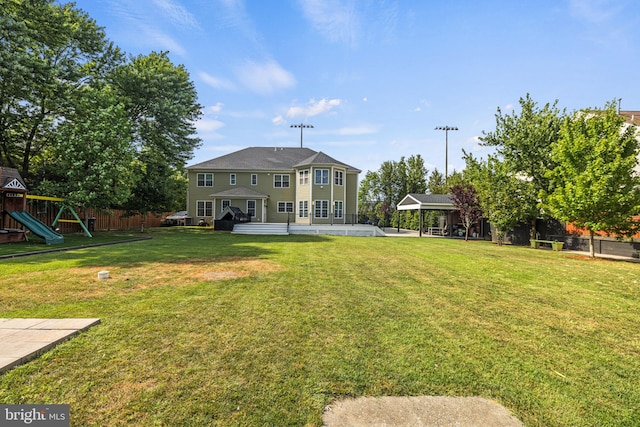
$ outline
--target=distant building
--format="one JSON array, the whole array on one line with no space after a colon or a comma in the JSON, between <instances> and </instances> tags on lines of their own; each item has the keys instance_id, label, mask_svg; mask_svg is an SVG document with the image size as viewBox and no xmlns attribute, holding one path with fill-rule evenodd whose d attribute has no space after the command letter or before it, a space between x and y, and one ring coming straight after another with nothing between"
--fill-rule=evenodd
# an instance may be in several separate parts
<instances>
[{"instance_id":1,"label":"distant building","mask_svg":"<svg viewBox=\"0 0 640 427\"><path fill-rule=\"evenodd\" d=\"M244 214L248 214L253 222L313 224L351 224L357 222L357 193L359 169L341 162L323 153L306 148L275 147L251 147L187 167L189 184L187 199L187 210L197 220L202 218L211 223L227 207L239 208Z\"/></svg>"}]
</instances>

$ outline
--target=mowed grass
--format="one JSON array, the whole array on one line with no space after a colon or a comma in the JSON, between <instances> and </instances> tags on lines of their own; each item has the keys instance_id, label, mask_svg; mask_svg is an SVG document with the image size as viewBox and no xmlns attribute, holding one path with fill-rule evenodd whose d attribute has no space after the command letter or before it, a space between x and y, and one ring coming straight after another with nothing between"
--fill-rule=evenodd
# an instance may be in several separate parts
<instances>
[{"instance_id":1,"label":"mowed grass","mask_svg":"<svg viewBox=\"0 0 640 427\"><path fill-rule=\"evenodd\" d=\"M552 251L443 239L330 237L326 236L247 236L185 228L150 230L152 240L0 261L0 317L99 317L102 323L27 364L0 375L0 403L70 403L72 426L164 425L169 426L320 426L323 407L341 397L426 395L483 396L503 405L528 426L638 426L640 417L640 264L586 259ZM110 271L109 280L96 279L100 270Z\"/></svg>"}]
</instances>

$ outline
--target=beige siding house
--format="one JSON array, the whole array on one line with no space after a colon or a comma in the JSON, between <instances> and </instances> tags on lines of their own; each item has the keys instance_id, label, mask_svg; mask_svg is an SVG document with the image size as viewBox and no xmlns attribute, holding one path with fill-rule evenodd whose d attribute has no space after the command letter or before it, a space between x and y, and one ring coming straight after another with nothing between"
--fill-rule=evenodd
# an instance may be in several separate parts
<instances>
[{"instance_id":1,"label":"beige siding house","mask_svg":"<svg viewBox=\"0 0 640 427\"><path fill-rule=\"evenodd\" d=\"M357 222L357 191L359 170L322 153L307 148L271 147L251 147L187 167L189 186L187 198L187 210L197 221L202 218L211 223L228 206L239 208L243 213L251 215L251 222L274 223L320 224L352 224Z\"/></svg>"}]
</instances>

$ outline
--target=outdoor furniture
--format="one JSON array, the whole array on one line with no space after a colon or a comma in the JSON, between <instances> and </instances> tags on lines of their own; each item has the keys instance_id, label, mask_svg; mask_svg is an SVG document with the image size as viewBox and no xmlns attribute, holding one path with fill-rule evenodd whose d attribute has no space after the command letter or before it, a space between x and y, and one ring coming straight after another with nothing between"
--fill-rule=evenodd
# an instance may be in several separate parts
<instances>
[{"instance_id":1,"label":"outdoor furniture","mask_svg":"<svg viewBox=\"0 0 640 427\"><path fill-rule=\"evenodd\" d=\"M430 235L438 235L442 236L444 232L444 229L440 227L428 227L427 232Z\"/></svg>"},{"instance_id":2,"label":"outdoor furniture","mask_svg":"<svg viewBox=\"0 0 640 427\"><path fill-rule=\"evenodd\" d=\"M532 248L537 249L542 245L540 244L550 244L553 251L561 251L563 248L564 242L553 241L549 240L531 239L530 238L530 243Z\"/></svg>"}]
</instances>

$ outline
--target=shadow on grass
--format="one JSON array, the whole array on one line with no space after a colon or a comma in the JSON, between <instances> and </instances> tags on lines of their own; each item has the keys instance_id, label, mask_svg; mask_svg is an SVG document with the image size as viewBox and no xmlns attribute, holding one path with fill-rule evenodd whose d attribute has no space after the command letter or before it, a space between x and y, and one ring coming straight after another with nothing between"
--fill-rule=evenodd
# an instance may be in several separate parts
<instances>
[{"instance_id":1,"label":"shadow on grass","mask_svg":"<svg viewBox=\"0 0 640 427\"><path fill-rule=\"evenodd\" d=\"M325 236L310 235L235 235L228 232L213 232L210 228L190 227L148 229L146 233L134 232L108 232L96 233L92 239L82 235L65 235L65 243L61 245L47 245L31 241L0 246L0 262L6 265L15 263L26 264L38 264L51 260L74 261L76 266L111 265L121 265L134 266L152 262L175 263L190 261L210 261L220 258L238 257L245 258L257 258L265 256L273 251L264 248L273 244L314 243L328 240Z\"/></svg>"}]
</instances>

